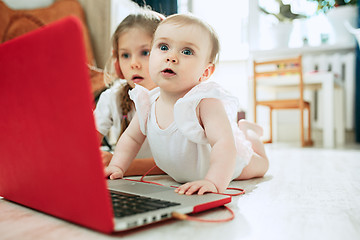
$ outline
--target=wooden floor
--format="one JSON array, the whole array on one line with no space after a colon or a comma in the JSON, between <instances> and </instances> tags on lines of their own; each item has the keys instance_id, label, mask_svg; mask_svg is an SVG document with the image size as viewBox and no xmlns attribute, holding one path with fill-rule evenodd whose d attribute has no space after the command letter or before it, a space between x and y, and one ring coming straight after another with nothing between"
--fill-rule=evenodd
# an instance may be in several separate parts
<instances>
[{"instance_id":1,"label":"wooden floor","mask_svg":"<svg viewBox=\"0 0 360 240\"><path fill-rule=\"evenodd\" d=\"M270 160L270 169L266 176L262 178L244 181L233 182L230 186L245 188L246 195L235 197L229 205L235 212L236 217L233 221L225 223L204 223L172 220L134 231L115 234L110 236L89 230L1 199L0 204L0 239L98 239L162 239L260 239L289 240L318 239L335 240L360 239L360 145L354 145L349 147L336 149L310 148L303 148L287 145L271 144L266 146ZM214 219L227 217L228 213L223 208L201 213L200 217ZM152 176L147 179L173 185L173 181L166 176Z\"/></svg>"}]
</instances>

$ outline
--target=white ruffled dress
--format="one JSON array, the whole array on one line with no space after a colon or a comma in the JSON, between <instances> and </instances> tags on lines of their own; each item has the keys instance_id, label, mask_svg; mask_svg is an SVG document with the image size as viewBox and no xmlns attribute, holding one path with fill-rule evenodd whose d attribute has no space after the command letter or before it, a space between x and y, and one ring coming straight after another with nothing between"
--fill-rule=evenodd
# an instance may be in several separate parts
<instances>
[{"instance_id":1,"label":"white ruffled dress","mask_svg":"<svg viewBox=\"0 0 360 240\"><path fill-rule=\"evenodd\" d=\"M174 107L174 121L167 129L160 129L157 123L155 113L155 103L160 93L160 89L156 88L150 91L139 85L129 92L131 98L135 104L142 133L147 136L153 156L157 166L178 182L186 182L199 180L204 178L209 168L211 147L205 135L204 130L199 123L196 113L196 109L201 100L205 98L213 98L220 99L223 103L231 124L233 130L237 151L236 165L234 172L233 179L237 178L243 169L249 162L253 152L250 141L246 140L244 134L238 127L236 120L236 116L238 108L238 101L235 97L231 96L215 82L205 82L196 86L192 89L182 98L177 101Z\"/></svg>"}]
</instances>

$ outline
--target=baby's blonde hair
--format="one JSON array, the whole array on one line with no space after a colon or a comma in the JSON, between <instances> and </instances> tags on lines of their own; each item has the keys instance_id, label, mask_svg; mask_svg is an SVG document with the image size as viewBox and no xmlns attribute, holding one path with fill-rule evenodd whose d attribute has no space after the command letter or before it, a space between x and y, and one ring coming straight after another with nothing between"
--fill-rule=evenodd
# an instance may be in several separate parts
<instances>
[{"instance_id":1,"label":"baby's blonde hair","mask_svg":"<svg viewBox=\"0 0 360 240\"><path fill-rule=\"evenodd\" d=\"M207 23L199 18L194 16L190 14L175 14L168 17L159 24L159 26L160 26L167 23L176 25L180 26L189 25L196 25L200 27L206 31L209 35L210 41L212 45L211 51L209 57L209 62L214 64L218 62L220 49L220 45L219 40L217 34L213 28Z\"/></svg>"}]
</instances>

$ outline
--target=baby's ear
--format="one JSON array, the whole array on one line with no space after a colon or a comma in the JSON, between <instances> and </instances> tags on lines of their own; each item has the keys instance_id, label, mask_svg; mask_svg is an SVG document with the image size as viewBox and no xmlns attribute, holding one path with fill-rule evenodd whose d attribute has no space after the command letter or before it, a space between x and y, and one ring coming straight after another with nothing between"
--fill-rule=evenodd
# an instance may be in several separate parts
<instances>
[{"instance_id":1,"label":"baby's ear","mask_svg":"<svg viewBox=\"0 0 360 240\"><path fill-rule=\"evenodd\" d=\"M120 61L116 60L115 59L114 66L116 73L120 79L125 79L120 67L119 62Z\"/></svg>"},{"instance_id":2,"label":"baby's ear","mask_svg":"<svg viewBox=\"0 0 360 240\"><path fill-rule=\"evenodd\" d=\"M215 70L215 65L212 63L211 62L205 70L204 70L203 74L200 79L200 82L208 80L211 76Z\"/></svg>"}]
</instances>

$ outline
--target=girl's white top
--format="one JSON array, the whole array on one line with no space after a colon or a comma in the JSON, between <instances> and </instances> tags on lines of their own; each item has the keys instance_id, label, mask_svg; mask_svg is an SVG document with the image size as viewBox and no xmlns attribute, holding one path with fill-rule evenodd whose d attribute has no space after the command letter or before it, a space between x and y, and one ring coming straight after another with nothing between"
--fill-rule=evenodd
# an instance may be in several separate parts
<instances>
[{"instance_id":1,"label":"girl's white top","mask_svg":"<svg viewBox=\"0 0 360 240\"><path fill-rule=\"evenodd\" d=\"M98 102L94 111L94 115L96 124L97 131L101 133L103 136L107 136L111 145L115 145L120 135L121 129L121 121L123 117L122 111L120 105L119 95L124 86L125 82L116 81L113 86L108 89L101 94ZM150 148L146 140L139 152L136 158L152 158ZM130 121L135 113L134 108L127 116Z\"/></svg>"},{"instance_id":2,"label":"girl's white top","mask_svg":"<svg viewBox=\"0 0 360 240\"><path fill-rule=\"evenodd\" d=\"M185 182L198 180L204 178L210 166L210 157L211 147L206 137L204 130L199 123L196 113L196 109L201 100L205 98L215 98L221 100L224 106L232 126L237 151L236 166L234 170L233 179L237 178L240 174L242 170L249 162L253 152L250 141L246 140L244 134L238 127L236 120L238 105L238 101L235 97L231 96L215 82L205 82L196 86L183 97L178 100L174 106L174 121L167 129L160 129L157 123L155 113L155 103L160 93L160 89L156 88L150 91L143 87L138 85L129 92L131 98L135 103L137 113L139 118L140 128L142 133L147 136L153 156L158 167L167 173L175 180L179 182Z\"/></svg>"}]
</instances>

